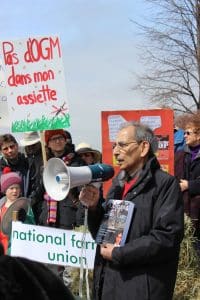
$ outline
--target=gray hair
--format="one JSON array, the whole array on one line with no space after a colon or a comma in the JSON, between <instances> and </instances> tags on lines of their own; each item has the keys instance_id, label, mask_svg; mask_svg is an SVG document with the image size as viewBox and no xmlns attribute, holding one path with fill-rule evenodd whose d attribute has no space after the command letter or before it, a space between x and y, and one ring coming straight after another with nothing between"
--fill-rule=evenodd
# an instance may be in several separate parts
<instances>
[{"instance_id":1,"label":"gray hair","mask_svg":"<svg viewBox=\"0 0 200 300\"><path fill-rule=\"evenodd\" d=\"M155 136L153 131L147 126L139 122L132 120L134 121L129 121L121 124L119 128L119 130L121 130L123 129L131 126L135 128L135 135L133 138L139 143L143 141L145 141L149 142L150 146L150 151L152 154L156 152L158 148L158 142L156 136Z\"/></svg>"}]
</instances>

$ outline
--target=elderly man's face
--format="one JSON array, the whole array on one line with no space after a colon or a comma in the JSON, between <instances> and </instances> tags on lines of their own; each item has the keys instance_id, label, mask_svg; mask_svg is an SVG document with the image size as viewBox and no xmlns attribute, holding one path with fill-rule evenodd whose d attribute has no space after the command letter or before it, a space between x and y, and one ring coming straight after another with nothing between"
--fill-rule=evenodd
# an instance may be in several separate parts
<instances>
[{"instance_id":1,"label":"elderly man's face","mask_svg":"<svg viewBox=\"0 0 200 300\"><path fill-rule=\"evenodd\" d=\"M135 133L135 129L132 125L128 127L123 129L119 131L117 135L116 142L113 146L113 153L115 157L116 161L119 166L121 170L126 170L129 174L133 173L142 168L144 161L147 156L149 149L149 143L145 141L143 141L139 143L134 139Z\"/></svg>"}]
</instances>

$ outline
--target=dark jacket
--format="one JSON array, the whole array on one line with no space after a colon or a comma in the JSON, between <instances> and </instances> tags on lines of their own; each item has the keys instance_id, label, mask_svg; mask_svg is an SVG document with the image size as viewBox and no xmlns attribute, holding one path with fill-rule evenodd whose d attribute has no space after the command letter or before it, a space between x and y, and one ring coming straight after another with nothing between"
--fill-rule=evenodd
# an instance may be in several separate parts
<instances>
[{"instance_id":1,"label":"dark jacket","mask_svg":"<svg viewBox=\"0 0 200 300\"><path fill-rule=\"evenodd\" d=\"M146 163L138 180L125 196L125 200L132 201L135 205L134 212L128 235L127 240L124 246L114 248L111 262L106 261L100 256L98 247L95 261L94 276L94 299L109 300L119 300L123 299L130 300L134 299L143 300L171 300L173 293L176 277L180 246L183 237L184 223L183 207L181 194L178 182L174 177L161 170L156 158L154 156ZM98 206L97 211L89 211L88 224L93 237L95 237L103 211L102 207ZM106 199L122 199L123 185L118 176L114 180L111 188ZM102 293L102 298L98 295Z\"/></svg>"},{"instance_id":2,"label":"dark jacket","mask_svg":"<svg viewBox=\"0 0 200 300\"><path fill-rule=\"evenodd\" d=\"M69 290L58 277L45 266L43 264L36 262L23 258L1 255L0 258L0 299L9 300L29 299L30 300L74 300L74 298Z\"/></svg>"},{"instance_id":3,"label":"dark jacket","mask_svg":"<svg viewBox=\"0 0 200 300\"><path fill-rule=\"evenodd\" d=\"M36 224L38 224L40 215L42 210L43 198L44 193L45 191L44 189L42 176L43 172L43 159L42 154L43 153L39 152L35 154L27 157L27 158L29 166L28 177L28 186L27 197L31 200L31 204L35 219Z\"/></svg>"},{"instance_id":4,"label":"dark jacket","mask_svg":"<svg viewBox=\"0 0 200 300\"><path fill-rule=\"evenodd\" d=\"M6 160L3 156L0 160L0 175L5 167L10 167L11 169L11 171L16 172L22 177L22 185L21 183L22 191L22 196L26 197L27 196L28 188L28 174L27 176L29 165L28 167L28 162L24 154L19 152L16 160Z\"/></svg>"},{"instance_id":5,"label":"dark jacket","mask_svg":"<svg viewBox=\"0 0 200 300\"><path fill-rule=\"evenodd\" d=\"M185 213L190 216L192 220L196 230L195 235L200 239L200 151L197 155L195 159L191 162L191 153L190 149L187 145L184 150L185 151L180 151L175 154L175 174L178 179L186 179L189 183L188 190L183 192L184 206Z\"/></svg>"}]
</instances>

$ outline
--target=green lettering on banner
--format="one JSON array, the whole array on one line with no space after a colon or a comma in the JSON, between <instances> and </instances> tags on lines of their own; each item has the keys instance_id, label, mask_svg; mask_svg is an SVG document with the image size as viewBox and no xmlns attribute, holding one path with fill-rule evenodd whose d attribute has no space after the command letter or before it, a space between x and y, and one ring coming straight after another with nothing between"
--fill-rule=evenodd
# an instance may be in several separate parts
<instances>
[{"instance_id":1,"label":"green lettering on banner","mask_svg":"<svg viewBox=\"0 0 200 300\"><path fill-rule=\"evenodd\" d=\"M44 242L44 238L45 239L43 235L42 234L38 234L37 237L37 241L41 243Z\"/></svg>"},{"instance_id":2,"label":"green lettering on banner","mask_svg":"<svg viewBox=\"0 0 200 300\"><path fill-rule=\"evenodd\" d=\"M31 230L29 228L28 232L24 232L15 230L12 232L12 239L26 240L32 242L44 243L49 244L61 245L66 246L66 237L65 233L59 236L48 235L42 234L37 234L35 229Z\"/></svg>"},{"instance_id":3,"label":"green lettering on banner","mask_svg":"<svg viewBox=\"0 0 200 300\"><path fill-rule=\"evenodd\" d=\"M46 238L46 243L48 244L49 243L53 244L53 236L49 235L47 235Z\"/></svg>"},{"instance_id":4,"label":"green lettering on banner","mask_svg":"<svg viewBox=\"0 0 200 300\"><path fill-rule=\"evenodd\" d=\"M61 253L49 252L48 252L47 256L49 261L54 262L56 262L56 264L63 263L69 264L67 263L71 262L71 264L77 265L78 261L79 262L80 266L83 260L83 264L86 265L87 261L86 257L78 257L73 255L69 255L68 252L68 250L66 250L66 254Z\"/></svg>"},{"instance_id":5,"label":"green lettering on banner","mask_svg":"<svg viewBox=\"0 0 200 300\"><path fill-rule=\"evenodd\" d=\"M19 236L20 238L20 240L26 240L26 233L24 232L20 232Z\"/></svg>"},{"instance_id":6,"label":"green lettering on banner","mask_svg":"<svg viewBox=\"0 0 200 300\"><path fill-rule=\"evenodd\" d=\"M71 239L71 243L72 247L75 247L81 249L79 248L88 249L94 250L95 248L95 241L88 241L76 240L76 234L72 234Z\"/></svg>"}]
</instances>

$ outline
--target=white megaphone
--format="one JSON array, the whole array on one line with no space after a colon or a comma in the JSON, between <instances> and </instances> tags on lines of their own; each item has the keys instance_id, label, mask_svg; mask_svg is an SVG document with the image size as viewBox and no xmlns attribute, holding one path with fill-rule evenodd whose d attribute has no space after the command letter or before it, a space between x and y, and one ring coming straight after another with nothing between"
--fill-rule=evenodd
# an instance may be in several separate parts
<instances>
[{"instance_id":1,"label":"white megaphone","mask_svg":"<svg viewBox=\"0 0 200 300\"><path fill-rule=\"evenodd\" d=\"M52 158L48 160L48 161L44 169L43 178L44 185L47 192L53 199L59 201L64 199L68 194L71 188L91 183L97 182L101 182L106 181L113 177L114 173L114 170L112 166L104 164L97 164L86 166L74 167L70 167L66 166L62 160L58 158Z\"/></svg>"}]
</instances>

